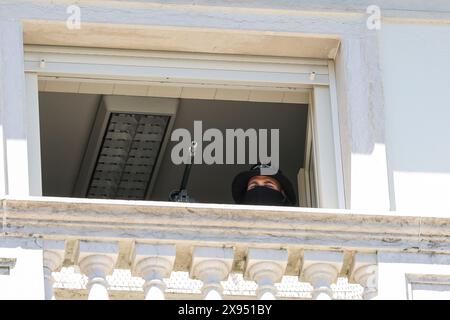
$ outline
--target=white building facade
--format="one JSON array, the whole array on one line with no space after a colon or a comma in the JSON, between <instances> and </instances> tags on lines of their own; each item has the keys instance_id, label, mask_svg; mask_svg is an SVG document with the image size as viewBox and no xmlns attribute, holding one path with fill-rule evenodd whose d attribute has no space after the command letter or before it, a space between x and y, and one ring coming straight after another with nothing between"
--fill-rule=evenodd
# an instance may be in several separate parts
<instances>
[{"instance_id":1,"label":"white building facade","mask_svg":"<svg viewBox=\"0 0 450 320\"><path fill-rule=\"evenodd\" d=\"M17 1L0 0L0 191L2 198L2 218L0 244L0 299L430 299L450 299L450 139L450 2L445 0L424 1L271 1L97 0L93 1L39 0ZM42 188L48 172L43 171L42 124L39 96L46 92L118 96L308 104L308 117L303 169L298 174L299 207L263 207L226 204L123 200L48 196ZM69 162L56 164L62 173L69 167Z\"/></svg>"}]
</instances>

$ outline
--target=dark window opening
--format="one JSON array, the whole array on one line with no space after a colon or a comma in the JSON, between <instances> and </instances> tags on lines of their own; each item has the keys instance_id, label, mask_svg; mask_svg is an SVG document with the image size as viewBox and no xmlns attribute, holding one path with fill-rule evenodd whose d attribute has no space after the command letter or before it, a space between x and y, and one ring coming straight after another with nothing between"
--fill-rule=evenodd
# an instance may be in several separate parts
<instances>
[{"instance_id":1,"label":"dark window opening","mask_svg":"<svg viewBox=\"0 0 450 320\"><path fill-rule=\"evenodd\" d=\"M188 99L178 99L178 109L168 136L169 140L162 155L159 167L152 173L153 167L141 162L147 158L142 155L156 151L146 147L138 148L139 143L137 134L143 134L142 130L152 130L167 126L167 117L136 116L129 117L113 113L116 125L123 125L124 131L128 130L122 142L127 150L126 154L115 154L117 149L107 148L110 141L104 140L101 144L97 165L92 171L91 182L96 181L86 192L85 197L96 198L143 199L161 201L168 201L169 194L180 186L185 166L173 164L171 157L172 148L179 142L170 142L170 133L179 128L186 128L194 137L194 121L202 121L203 132L210 128L216 128L222 132L225 146L226 129L268 129L279 129L279 158L280 168L293 185L298 199L298 172L304 165L308 105L283 103ZM96 116L102 100L102 95L69 93L39 92L43 196L75 197L75 187L92 131ZM247 142L246 149L246 164L237 164L235 155L234 164L193 164L188 185L188 193L200 203L214 203L233 204L231 185L233 178L240 172L250 168ZM103 165L114 157L122 166L122 170L107 172L98 169L99 163ZM150 173L154 175L154 184L148 196L144 196L145 182ZM98 193L98 186L107 186L114 189L107 195ZM145 170L139 173L144 178L139 180L135 171L141 165ZM131 120L126 123L118 124L124 118ZM150 119L155 122L147 127L143 123L151 123ZM226 153L224 148L222 159L226 160ZM203 142L203 148L210 142ZM141 155L138 159L133 152ZM102 180L97 177L106 178Z\"/></svg>"}]
</instances>

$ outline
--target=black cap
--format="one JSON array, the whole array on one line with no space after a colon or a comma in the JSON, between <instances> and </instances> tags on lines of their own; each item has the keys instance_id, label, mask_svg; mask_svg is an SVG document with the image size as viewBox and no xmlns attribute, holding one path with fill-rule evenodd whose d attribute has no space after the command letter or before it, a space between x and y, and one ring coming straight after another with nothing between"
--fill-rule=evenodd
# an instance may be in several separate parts
<instances>
[{"instance_id":1,"label":"black cap","mask_svg":"<svg viewBox=\"0 0 450 320\"><path fill-rule=\"evenodd\" d=\"M269 176L274 179L278 181L286 196L288 201L288 205L295 205L297 201L295 192L293 187L289 179L282 174L281 170L278 170L276 174L270 175L265 174L261 174L261 168L267 168L271 165L258 164L251 167L250 170L239 173L234 179L232 183L232 194L234 201L238 204L242 203L244 197L247 190L248 182L252 177L257 176Z\"/></svg>"}]
</instances>

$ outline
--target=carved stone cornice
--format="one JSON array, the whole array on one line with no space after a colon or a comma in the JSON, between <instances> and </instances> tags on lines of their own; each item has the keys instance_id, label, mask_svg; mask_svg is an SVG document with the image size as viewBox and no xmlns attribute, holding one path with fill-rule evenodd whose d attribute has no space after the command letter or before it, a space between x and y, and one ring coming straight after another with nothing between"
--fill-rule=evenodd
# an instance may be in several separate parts
<instances>
[{"instance_id":1,"label":"carved stone cornice","mask_svg":"<svg viewBox=\"0 0 450 320\"><path fill-rule=\"evenodd\" d=\"M344 210L299 208L266 208L247 206L203 204L184 204L161 202L49 198L38 199L6 199L2 201L3 221L2 235L13 237L32 237L57 240L74 239L99 240L103 241L136 239L148 242L193 244L198 245L219 243L237 247L257 243L259 247L268 248L293 247L329 249L337 250L341 249L362 251L419 252L450 253L450 218L442 217L409 216L398 213L375 212L369 213Z\"/></svg>"}]
</instances>

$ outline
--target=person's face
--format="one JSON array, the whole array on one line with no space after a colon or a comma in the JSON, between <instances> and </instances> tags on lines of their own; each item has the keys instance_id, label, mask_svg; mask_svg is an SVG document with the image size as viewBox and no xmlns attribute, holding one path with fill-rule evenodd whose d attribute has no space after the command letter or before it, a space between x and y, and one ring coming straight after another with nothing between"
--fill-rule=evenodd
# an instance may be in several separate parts
<instances>
[{"instance_id":1,"label":"person's face","mask_svg":"<svg viewBox=\"0 0 450 320\"><path fill-rule=\"evenodd\" d=\"M280 192L282 192L281 186L280 185L278 181L271 177L267 176L254 176L248 181L247 190L247 191L252 189L258 186L262 186L270 188Z\"/></svg>"}]
</instances>

